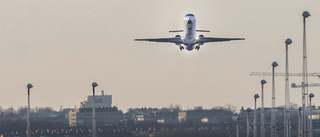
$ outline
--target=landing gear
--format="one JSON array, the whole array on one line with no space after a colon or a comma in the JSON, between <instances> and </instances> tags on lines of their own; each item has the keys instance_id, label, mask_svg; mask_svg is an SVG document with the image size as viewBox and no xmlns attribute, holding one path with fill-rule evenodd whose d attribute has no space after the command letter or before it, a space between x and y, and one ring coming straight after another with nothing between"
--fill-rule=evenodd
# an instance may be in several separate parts
<instances>
[{"instance_id":1,"label":"landing gear","mask_svg":"<svg viewBox=\"0 0 320 137\"><path fill-rule=\"evenodd\" d=\"M197 46L194 48L198 51L200 48L199 44L198 46Z\"/></svg>"},{"instance_id":2,"label":"landing gear","mask_svg":"<svg viewBox=\"0 0 320 137\"><path fill-rule=\"evenodd\" d=\"M179 47L181 51L185 48L184 47L180 45L180 47Z\"/></svg>"}]
</instances>

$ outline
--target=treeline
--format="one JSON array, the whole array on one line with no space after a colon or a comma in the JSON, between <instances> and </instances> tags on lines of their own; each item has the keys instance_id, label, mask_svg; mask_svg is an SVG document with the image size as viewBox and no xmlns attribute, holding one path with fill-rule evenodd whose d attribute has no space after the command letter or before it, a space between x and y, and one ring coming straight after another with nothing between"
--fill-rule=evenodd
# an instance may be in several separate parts
<instances>
[{"instance_id":1,"label":"treeline","mask_svg":"<svg viewBox=\"0 0 320 137\"><path fill-rule=\"evenodd\" d=\"M0 114L3 116L14 115L23 116L27 114L27 106L20 106L17 110L12 107L6 108L6 109L1 106L0 107ZM33 107L35 108L30 108L30 113L52 113L56 111L51 107Z\"/></svg>"}]
</instances>

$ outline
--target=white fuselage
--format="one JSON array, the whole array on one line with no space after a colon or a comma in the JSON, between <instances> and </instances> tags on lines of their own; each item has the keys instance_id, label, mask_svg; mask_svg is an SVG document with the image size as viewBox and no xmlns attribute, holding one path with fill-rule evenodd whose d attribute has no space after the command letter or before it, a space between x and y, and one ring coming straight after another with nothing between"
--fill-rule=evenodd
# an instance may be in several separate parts
<instances>
[{"instance_id":1,"label":"white fuselage","mask_svg":"<svg viewBox=\"0 0 320 137\"><path fill-rule=\"evenodd\" d=\"M196 45L196 19L194 15L192 14L188 14L184 17L183 22L183 44L185 45L185 49L189 50L190 51L194 49Z\"/></svg>"}]
</instances>

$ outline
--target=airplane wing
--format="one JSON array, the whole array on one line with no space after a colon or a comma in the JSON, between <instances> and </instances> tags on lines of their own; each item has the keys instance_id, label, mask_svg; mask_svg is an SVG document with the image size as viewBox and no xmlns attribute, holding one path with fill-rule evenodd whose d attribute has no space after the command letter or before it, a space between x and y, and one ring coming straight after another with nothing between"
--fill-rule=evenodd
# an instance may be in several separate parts
<instances>
[{"instance_id":1,"label":"airplane wing","mask_svg":"<svg viewBox=\"0 0 320 137\"><path fill-rule=\"evenodd\" d=\"M171 32L183 32L183 30L171 30L173 31L168 31Z\"/></svg>"},{"instance_id":2,"label":"airplane wing","mask_svg":"<svg viewBox=\"0 0 320 137\"><path fill-rule=\"evenodd\" d=\"M181 37L174 37L170 38L161 38L147 39L135 39L135 41L142 41L157 42L161 42L174 43L179 45L180 44L184 41L181 40Z\"/></svg>"},{"instance_id":3,"label":"airplane wing","mask_svg":"<svg viewBox=\"0 0 320 137\"><path fill-rule=\"evenodd\" d=\"M243 38L223 38L209 37L199 37L199 43L215 42L217 42L230 41L235 40L246 40Z\"/></svg>"},{"instance_id":4,"label":"airplane wing","mask_svg":"<svg viewBox=\"0 0 320 137\"><path fill-rule=\"evenodd\" d=\"M211 32L208 30L195 30L198 32ZM183 30L171 30L173 31L168 31L171 32L183 32Z\"/></svg>"},{"instance_id":5,"label":"airplane wing","mask_svg":"<svg viewBox=\"0 0 320 137\"><path fill-rule=\"evenodd\" d=\"M211 32L208 30L196 30L196 32Z\"/></svg>"}]
</instances>

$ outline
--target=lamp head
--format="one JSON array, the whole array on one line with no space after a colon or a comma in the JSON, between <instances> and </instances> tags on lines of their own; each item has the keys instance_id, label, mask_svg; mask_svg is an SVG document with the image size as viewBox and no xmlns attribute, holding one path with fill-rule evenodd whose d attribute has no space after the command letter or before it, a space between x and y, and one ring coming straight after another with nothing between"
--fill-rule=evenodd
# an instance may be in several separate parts
<instances>
[{"instance_id":1,"label":"lamp head","mask_svg":"<svg viewBox=\"0 0 320 137\"><path fill-rule=\"evenodd\" d=\"M280 130L282 128L279 126L278 125L277 130Z\"/></svg>"},{"instance_id":2,"label":"lamp head","mask_svg":"<svg viewBox=\"0 0 320 137\"><path fill-rule=\"evenodd\" d=\"M92 85L94 87L98 86L99 85L95 82L93 82Z\"/></svg>"},{"instance_id":3,"label":"lamp head","mask_svg":"<svg viewBox=\"0 0 320 137\"><path fill-rule=\"evenodd\" d=\"M258 94L255 94L254 97L256 99L260 97Z\"/></svg>"},{"instance_id":4,"label":"lamp head","mask_svg":"<svg viewBox=\"0 0 320 137\"><path fill-rule=\"evenodd\" d=\"M272 65L273 67L277 67L278 65L278 63L277 62L273 62Z\"/></svg>"},{"instance_id":5,"label":"lamp head","mask_svg":"<svg viewBox=\"0 0 320 137\"><path fill-rule=\"evenodd\" d=\"M288 46L289 45L292 43L292 40L289 38L287 38L285 42Z\"/></svg>"},{"instance_id":6,"label":"lamp head","mask_svg":"<svg viewBox=\"0 0 320 137\"><path fill-rule=\"evenodd\" d=\"M242 119L238 116L237 119L239 121Z\"/></svg>"},{"instance_id":7,"label":"lamp head","mask_svg":"<svg viewBox=\"0 0 320 137\"><path fill-rule=\"evenodd\" d=\"M262 81L261 79L261 84L266 84L267 82L263 79Z\"/></svg>"},{"instance_id":8,"label":"lamp head","mask_svg":"<svg viewBox=\"0 0 320 137\"><path fill-rule=\"evenodd\" d=\"M33 87L33 85L29 83L27 86L28 90L29 89Z\"/></svg>"},{"instance_id":9,"label":"lamp head","mask_svg":"<svg viewBox=\"0 0 320 137\"><path fill-rule=\"evenodd\" d=\"M251 112L253 110L251 108L247 108L246 110L247 112Z\"/></svg>"},{"instance_id":10,"label":"lamp head","mask_svg":"<svg viewBox=\"0 0 320 137\"><path fill-rule=\"evenodd\" d=\"M304 11L302 15L305 19L306 18L310 16L311 16L308 11Z\"/></svg>"},{"instance_id":11,"label":"lamp head","mask_svg":"<svg viewBox=\"0 0 320 137\"><path fill-rule=\"evenodd\" d=\"M309 95L310 98L313 98L314 96L313 92L312 94L311 92Z\"/></svg>"}]
</instances>

